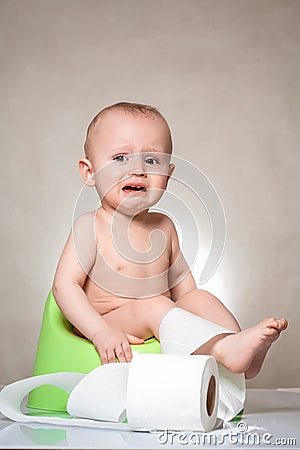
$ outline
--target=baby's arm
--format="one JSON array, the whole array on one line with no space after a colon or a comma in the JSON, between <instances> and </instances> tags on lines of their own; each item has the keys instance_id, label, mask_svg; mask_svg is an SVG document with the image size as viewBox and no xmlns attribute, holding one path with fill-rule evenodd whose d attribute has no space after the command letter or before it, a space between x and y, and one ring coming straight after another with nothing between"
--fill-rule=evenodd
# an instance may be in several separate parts
<instances>
[{"instance_id":1,"label":"baby's arm","mask_svg":"<svg viewBox=\"0 0 300 450\"><path fill-rule=\"evenodd\" d=\"M170 219L171 246L170 264L169 275L169 284L172 298L175 302L185 294L189 291L196 289L196 284L194 278L186 261L181 251L178 238L177 232L175 227L172 221Z\"/></svg>"},{"instance_id":2,"label":"baby's arm","mask_svg":"<svg viewBox=\"0 0 300 450\"><path fill-rule=\"evenodd\" d=\"M67 241L59 261L54 280L53 287L53 293L56 301L59 307L68 320L86 337L93 342L100 355L102 363L115 361L116 357L121 361L130 361L132 357L131 349L126 334L122 331L109 325L98 313L91 305L83 289L84 282L96 259L97 247L94 235L94 213L88 213L78 218L74 224Z\"/></svg>"}]
</instances>

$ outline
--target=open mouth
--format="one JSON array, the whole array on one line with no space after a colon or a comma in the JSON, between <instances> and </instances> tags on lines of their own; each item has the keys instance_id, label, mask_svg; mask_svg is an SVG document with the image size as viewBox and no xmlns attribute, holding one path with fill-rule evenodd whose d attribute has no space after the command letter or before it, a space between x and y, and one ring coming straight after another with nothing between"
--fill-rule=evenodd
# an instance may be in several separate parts
<instances>
[{"instance_id":1,"label":"open mouth","mask_svg":"<svg viewBox=\"0 0 300 450\"><path fill-rule=\"evenodd\" d=\"M147 189L143 186L127 185L122 188L123 192L129 193L132 192L147 192Z\"/></svg>"}]
</instances>

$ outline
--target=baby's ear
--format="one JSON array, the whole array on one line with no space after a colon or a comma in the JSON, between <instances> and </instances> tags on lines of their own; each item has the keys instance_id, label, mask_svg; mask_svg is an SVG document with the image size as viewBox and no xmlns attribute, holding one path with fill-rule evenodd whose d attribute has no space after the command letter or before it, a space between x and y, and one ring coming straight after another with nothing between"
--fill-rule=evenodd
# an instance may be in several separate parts
<instances>
[{"instance_id":1,"label":"baby's ear","mask_svg":"<svg viewBox=\"0 0 300 450\"><path fill-rule=\"evenodd\" d=\"M175 166L172 162L170 165L169 163L168 178L169 179L171 177L175 168Z\"/></svg>"},{"instance_id":2,"label":"baby's ear","mask_svg":"<svg viewBox=\"0 0 300 450\"><path fill-rule=\"evenodd\" d=\"M91 187L95 186L94 174L93 171L91 162L86 158L81 158L78 163L78 167L82 177L83 182L87 185Z\"/></svg>"},{"instance_id":3,"label":"baby's ear","mask_svg":"<svg viewBox=\"0 0 300 450\"><path fill-rule=\"evenodd\" d=\"M175 168L175 166L172 162L172 164L169 164L168 174L167 175L165 189L166 189L170 178L172 175Z\"/></svg>"}]
</instances>

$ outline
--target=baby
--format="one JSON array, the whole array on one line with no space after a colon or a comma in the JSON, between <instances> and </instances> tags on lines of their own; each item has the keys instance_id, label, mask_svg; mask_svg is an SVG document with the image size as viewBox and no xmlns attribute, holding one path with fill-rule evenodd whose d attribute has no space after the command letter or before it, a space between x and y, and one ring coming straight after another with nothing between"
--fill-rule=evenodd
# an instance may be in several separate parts
<instances>
[{"instance_id":1,"label":"baby","mask_svg":"<svg viewBox=\"0 0 300 450\"><path fill-rule=\"evenodd\" d=\"M171 159L172 149L172 138L167 122L158 110L149 106L130 103L119 103L106 108L96 115L89 126L85 144L85 157L79 161L79 168L84 184L96 187L102 206L95 211L84 214L75 221L58 264L53 285L53 293L59 307L74 327L75 332L92 341L101 358L102 364L118 361L129 362L132 357L130 344L141 344L147 339L153 336L160 340L160 323L171 309L180 308L225 328L228 332L220 333L202 345L193 353L211 355L220 363L233 373L245 373L246 378L252 378L258 373L271 345L287 327L286 319L267 318L255 326L242 331L230 311L214 296L205 290L197 289L194 279L181 252L175 227L169 216L148 210L162 197L174 169Z\"/></svg>"}]
</instances>

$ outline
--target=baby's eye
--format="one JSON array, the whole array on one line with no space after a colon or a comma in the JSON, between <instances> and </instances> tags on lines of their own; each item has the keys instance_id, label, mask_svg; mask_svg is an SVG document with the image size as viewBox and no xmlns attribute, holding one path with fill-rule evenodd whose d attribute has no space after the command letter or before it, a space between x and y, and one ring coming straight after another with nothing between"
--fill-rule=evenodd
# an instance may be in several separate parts
<instances>
[{"instance_id":1,"label":"baby's eye","mask_svg":"<svg viewBox=\"0 0 300 450\"><path fill-rule=\"evenodd\" d=\"M119 155L117 155L113 157L113 160L119 162L123 162L127 161L128 158L125 155L121 154Z\"/></svg>"},{"instance_id":2,"label":"baby's eye","mask_svg":"<svg viewBox=\"0 0 300 450\"><path fill-rule=\"evenodd\" d=\"M156 158L151 157L147 157L145 160L146 163L149 164L154 165L159 163L159 160Z\"/></svg>"}]
</instances>

